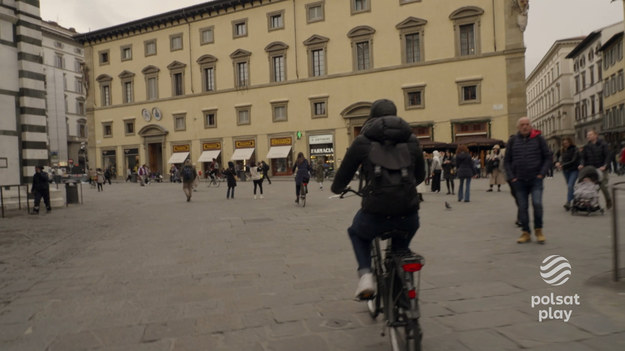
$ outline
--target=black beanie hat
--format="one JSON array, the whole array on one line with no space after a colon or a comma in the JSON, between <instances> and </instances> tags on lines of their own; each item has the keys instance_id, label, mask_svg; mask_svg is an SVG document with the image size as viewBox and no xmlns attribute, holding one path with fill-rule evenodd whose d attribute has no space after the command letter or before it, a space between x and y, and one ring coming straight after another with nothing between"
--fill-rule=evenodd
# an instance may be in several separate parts
<instances>
[{"instance_id":1,"label":"black beanie hat","mask_svg":"<svg viewBox=\"0 0 625 351\"><path fill-rule=\"evenodd\" d=\"M374 102L371 107L369 116L370 118L386 116L394 116L397 114L397 110L395 104L391 101L387 99L379 99Z\"/></svg>"}]
</instances>

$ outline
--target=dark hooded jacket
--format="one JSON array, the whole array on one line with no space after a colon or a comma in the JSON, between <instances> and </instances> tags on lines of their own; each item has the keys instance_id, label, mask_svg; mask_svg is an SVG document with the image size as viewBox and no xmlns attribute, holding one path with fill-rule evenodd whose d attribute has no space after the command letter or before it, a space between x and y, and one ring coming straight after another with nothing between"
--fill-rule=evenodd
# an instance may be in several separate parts
<instances>
[{"instance_id":1,"label":"dark hooded jacket","mask_svg":"<svg viewBox=\"0 0 625 351\"><path fill-rule=\"evenodd\" d=\"M608 147L607 143L600 139L597 139L595 143L588 142L583 148L581 154L581 166L594 166L595 168L599 168L605 166L607 167L611 161L611 154Z\"/></svg>"},{"instance_id":2,"label":"dark hooded jacket","mask_svg":"<svg viewBox=\"0 0 625 351\"><path fill-rule=\"evenodd\" d=\"M508 179L530 180L535 179L539 175L545 176L548 172L551 166L552 160L552 156L544 138L539 130L532 129L528 135L524 136L519 132L511 137L506 145L506 152L504 162L507 178Z\"/></svg>"},{"instance_id":3,"label":"dark hooded jacket","mask_svg":"<svg viewBox=\"0 0 625 351\"><path fill-rule=\"evenodd\" d=\"M369 118L356 138L348 149L338 170L335 175L331 189L335 193L341 193L352 179L358 168L362 165L362 172L367 183L371 176L369 156L372 141L383 143L407 143L411 157L416 184L420 184L425 179L425 165L422 151L418 141L407 122L396 116L396 109L394 103L388 100L378 100L372 106ZM415 206L407 211L413 213L418 210L418 200ZM364 212L368 209L363 207Z\"/></svg>"}]
</instances>

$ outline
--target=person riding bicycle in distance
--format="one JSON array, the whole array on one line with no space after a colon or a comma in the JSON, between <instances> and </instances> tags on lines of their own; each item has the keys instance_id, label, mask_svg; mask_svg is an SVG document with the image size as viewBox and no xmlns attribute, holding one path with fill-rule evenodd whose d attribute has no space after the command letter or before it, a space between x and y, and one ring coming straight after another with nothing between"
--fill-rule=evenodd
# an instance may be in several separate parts
<instances>
[{"instance_id":1,"label":"person riding bicycle in distance","mask_svg":"<svg viewBox=\"0 0 625 351\"><path fill-rule=\"evenodd\" d=\"M358 168L362 165L361 176L364 176L365 185L361 191L363 197L360 210L356 214L348 231L358 265L358 274L360 278L355 296L359 300L372 298L375 293L375 286L371 269L371 244L375 237L388 232L400 232L405 235L392 237L393 251L407 250L411 240L419 227L419 203L416 188L425 178L425 164L421 147L409 124L397 115L396 105L388 99L379 99L372 104L369 117L358 135L346 152L343 161L335 175L331 189L336 194L343 192L350 182Z\"/></svg>"}]
</instances>

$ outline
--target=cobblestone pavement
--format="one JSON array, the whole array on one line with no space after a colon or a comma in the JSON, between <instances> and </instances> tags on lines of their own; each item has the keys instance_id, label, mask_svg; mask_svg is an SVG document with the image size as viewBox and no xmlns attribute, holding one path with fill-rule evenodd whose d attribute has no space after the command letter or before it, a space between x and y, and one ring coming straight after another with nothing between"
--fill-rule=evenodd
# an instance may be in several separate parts
<instances>
[{"instance_id":1,"label":"cobblestone pavement","mask_svg":"<svg viewBox=\"0 0 625 351\"><path fill-rule=\"evenodd\" d=\"M359 204L359 198L329 199L330 192L312 184L306 208L294 206L294 183L289 179L264 183L265 199L253 200L251 182L239 182L234 200L225 200L225 186L215 189L202 184L188 203L179 184L156 184L143 188L133 183L115 183L100 193L84 186L84 203L33 217L13 211L0 221L0 350L189 350L314 351L389 350L388 337L381 337L383 322L371 320L363 304L351 300L357 282L354 258L346 230ZM545 182L545 245L515 243L520 231L514 226L515 206L506 185L501 192L487 192L487 179L474 180L471 203L458 203L452 195L426 193L422 207L420 228L411 248L427 257L421 281L422 326L424 330L424 350L625 350L625 283L611 283L611 212L603 216L572 216L562 208L566 188L560 173ZM546 284L539 275L540 263L548 255L562 255L572 263L571 279L557 288ZM579 295L579 305L531 306L533 297ZM541 311L573 310L568 322L557 320L538 321ZM618 199L625 209L625 193ZM613 177L611 182L624 181L625 177ZM452 210L445 209L444 201L451 203Z\"/></svg>"}]
</instances>

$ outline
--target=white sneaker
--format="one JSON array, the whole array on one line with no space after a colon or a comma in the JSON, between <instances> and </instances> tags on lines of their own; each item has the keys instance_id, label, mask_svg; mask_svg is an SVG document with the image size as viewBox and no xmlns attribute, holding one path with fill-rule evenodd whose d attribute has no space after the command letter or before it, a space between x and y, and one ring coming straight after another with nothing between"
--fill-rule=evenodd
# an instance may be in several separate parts
<instances>
[{"instance_id":1,"label":"white sneaker","mask_svg":"<svg viewBox=\"0 0 625 351\"><path fill-rule=\"evenodd\" d=\"M260 198L260 199L264 199L264 197L261 193Z\"/></svg>"},{"instance_id":2,"label":"white sneaker","mask_svg":"<svg viewBox=\"0 0 625 351\"><path fill-rule=\"evenodd\" d=\"M257 195L254 195L254 199L256 200L257 199Z\"/></svg>"},{"instance_id":3,"label":"white sneaker","mask_svg":"<svg viewBox=\"0 0 625 351\"><path fill-rule=\"evenodd\" d=\"M375 294L375 286L373 277L373 273L365 273L360 279L357 290L356 289L355 298L358 300L367 300L373 298Z\"/></svg>"}]
</instances>

